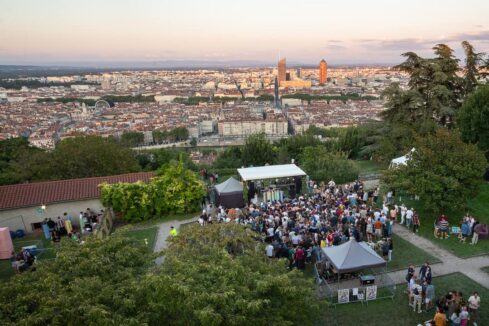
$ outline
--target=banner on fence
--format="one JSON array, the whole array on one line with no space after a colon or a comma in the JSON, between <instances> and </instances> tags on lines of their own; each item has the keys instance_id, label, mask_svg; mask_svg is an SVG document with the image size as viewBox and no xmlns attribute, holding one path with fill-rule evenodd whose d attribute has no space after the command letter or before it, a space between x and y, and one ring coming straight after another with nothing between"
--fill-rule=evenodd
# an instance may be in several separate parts
<instances>
[{"instance_id":1,"label":"banner on fence","mask_svg":"<svg viewBox=\"0 0 489 326\"><path fill-rule=\"evenodd\" d=\"M366 287L366 299L367 301L371 300L375 300L377 297L377 286L373 285L375 286L370 286Z\"/></svg>"},{"instance_id":2,"label":"banner on fence","mask_svg":"<svg viewBox=\"0 0 489 326\"><path fill-rule=\"evenodd\" d=\"M338 292L338 303L348 303L349 301L349 289L339 289Z\"/></svg>"}]
</instances>

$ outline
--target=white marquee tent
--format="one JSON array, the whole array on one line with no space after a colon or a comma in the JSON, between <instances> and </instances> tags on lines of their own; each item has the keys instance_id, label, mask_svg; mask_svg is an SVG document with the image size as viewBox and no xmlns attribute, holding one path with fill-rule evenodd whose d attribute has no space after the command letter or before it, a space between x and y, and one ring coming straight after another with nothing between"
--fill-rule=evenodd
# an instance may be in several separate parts
<instances>
[{"instance_id":1,"label":"white marquee tent","mask_svg":"<svg viewBox=\"0 0 489 326\"><path fill-rule=\"evenodd\" d=\"M306 174L304 171L294 164L286 164L282 165L273 165L257 167L243 168L238 169L238 172L242 179L244 181L263 180L267 179L282 178L300 176L305 176Z\"/></svg>"},{"instance_id":2,"label":"white marquee tent","mask_svg":"<svg viewBox=\"0 0 489 326\"><path fill-rule=\"evenodd\" d=\"M392 159L389 166L390 168L394 168L398 166L405 165L407 165L407 163L410 159L411 158L411 154L415 151L415 148L412 148L410 152L407 154L403 156L396 158Z\"/></svg>"}]
</instances>

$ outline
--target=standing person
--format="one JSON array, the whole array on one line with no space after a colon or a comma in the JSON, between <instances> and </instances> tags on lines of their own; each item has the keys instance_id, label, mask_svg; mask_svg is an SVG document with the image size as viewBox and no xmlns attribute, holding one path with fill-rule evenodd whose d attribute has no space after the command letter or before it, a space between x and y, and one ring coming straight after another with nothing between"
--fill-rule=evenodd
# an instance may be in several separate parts
<instances>
[{"instance_id":1,"label":"standing person","mask_svg":"<svg viewBox=\"0 0 489 326\"><path fill-rule=\"evenodd\" d=\"M426 282L427 284L426 288L425 305L425 310L428 311L433 307L433 301L435 298L435 290L434 285L431 284Z\"/></svg>"},{"instance_id":2,"label":"standing person","mask_svg":"<svg viewBox=\"0 0 489 326\"><path fill-rule=\"evenodd\" d=\"M430 263L429 262L425 262L423 265L419 270L419 277L421 280L422 281L426 281L426 274L427 274L430 267ZM430 269L430 273L431 275L431 271Z\"/></svg>"},{"instance_id":3,"label":"standing person","mask_svg":"<svg viewBox=\"0 0 489 326\"><path fill-rule=\"evenodd\" d=\"M376 204L379 196L379 187L378 187L374 190L373 197L373 204Z\"/></svg>"},{"instance_id":4,"label":"standing person","mask_svg":"<svg viewBox=\"0 0 489 326\"><path fill-rule=\"evenodd\" d=\"M173 226L171 226L170 232L170 236L174 237L177 236L177 231L175 227Z\"/></svg>"},{"instance_id":5,"label":"standing person","mask_svg":"<svg viewBox=\"0 0 489 326\"><path fill-rule=\"evenodd\" d=\"M453 313L450 317L451 323L452 326L460 326L461 320L461 310L458 304Z\"/></svg>"},{"instance_id":6,"label":"standing person","mask_svg":"<svg viewBox=\"0 0 489 326\"><path fill-rule=\"evenodd\" d=\"M415 273L414 265L410 264L408 268L406 278L405 278L407 282L407 291L409 294L410 286L410 282Z\"/></svg>"},{"instance_id":7,"label":"standing person","mask_svg":"<svg viewBox=\"0 0 489 326\"><path fill-rule=\"evenodd\" d=\"M414 208L413 208L406 210L406 226L409 228L407 229L411 228L412 220L414 213Z\"/></svg>"},{"instance_id":8,"label":"standing person","mask_svg":"<svg viewBox=\"0 0 489 326\"><path fill-rule=\"evenodd\" d=\"M413 311L416 312L416 307L417 309L419 314L422 313L421 304L422 306L422 287L416 282L415 281L412 289L413 301Z\"/></svg>"},{"instance_id":9,"label":"standing person","mask_svg":"<svg viewBox=\"0 0 489 326\"><path fill-rule=\"evenodd\" d=\"M480 309L480 304L481 300L479 295L477 291L475 291L472 296L470 296L468 300L469 308L470 319L472 322L474 326L477 326L477 323L479 319L478 312L479 307Z\"/></svg>"},{"instance_id":10,"label":"standing person","mask_svg":"<svg viewBox=\"0 0 489 326\"><path fill-rule=\"evenodd\" d=\"M407 208L404 203L403 203L400 208L401 214L401 224L404 225L405 221L405 217L407 212Z\"/></svg>"},{"instance_id":11,"label":"standing person","mask_svg":"<svg viewBox=\"0 0 489 326\"><path fill-rule=\"evenodd\" d=\"M464 304L461 308L460 317L460 326L467 326L468 324L469 314L465 305Z\"/></svg>"},{"instance_id":12,"label":"standing person","mask_svg":"<svg viewBox=\"0 0 489 326\"><path fill-rule=\"evenodd\" d=\"M296 251L294 255L294 260L295 258L297 268L301 270L304 270L305 268L305 254L303 248L300 246L299 246Z\"/></svg>"},{"instance_id":13,"label":"standing person","mask_svg":"<svg viewBox=\"0 0 489 326\"><path fill-rule=\"evenodd\" d=\"M419 232L420 222L419 216L418 216L417 212L414 212L412 220L413 226L413 233L415 233Z\"/></svg>"},{"instance_id":14,"label":"standing person","mask_svg":"<svg viewBox=\"0 0 489 326\"><path fill-rule=\"evenodd\" d=\"M473 228L472 242L471 243L472 245L476 245L478 242L479 234L481 231L482 225L476 221L475 224L475 226Z\"/></svg>"},{"instance_id":15,"label":"standing person","mask_svg":"<svg viewBox=\"0 0 489 326\"><path fill-rule=\"evenodd\" d=\"M437 311L433 319L434 325L437 326L446 326L447 324L447 318L443 308L439 307L438 307Z\"/></svg>"},{"instance_id":16,"label":"standing person","mask_svg":"<svg viewBox=\"0 0 489 326\"><path fill-rule=\"evenodd\" d=\"M393 246L393 242L392 238L389 238L388 241L389 245L388 258L389 263L392 259Z\"/></svg>"},{"instance_id":17,"label":"standing person","mask_svg":"<svg viewBox=\"0 0 489 326\"><path fill-rule=\"evenodd\" d=\"M274 248L272 244L270 242L266 247L266 253L268 257L269 258L273 258L273 254Z\"/></svg>"},{"instance_id":18,"label":"standing person","mask_svg":"<svg viewBox=\"0 0 489 326\"><path fill-rule=\"evenodd\" d=\"M390 213L390 218L392 222L393 223L397 221L397 211L396 207L392 206L392 208L390 210L389 215Z\"/></svg>"}]
</instances>

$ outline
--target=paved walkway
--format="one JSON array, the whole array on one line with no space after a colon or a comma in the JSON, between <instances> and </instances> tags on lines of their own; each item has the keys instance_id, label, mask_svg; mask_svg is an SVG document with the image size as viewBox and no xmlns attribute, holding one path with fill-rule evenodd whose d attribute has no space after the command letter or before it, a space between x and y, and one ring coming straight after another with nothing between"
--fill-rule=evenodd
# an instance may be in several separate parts
<instances>
[{"instance_id":1,"label":"paved walkway","mask_svg":"<svg viewBox=\"0 0 489 326\"><path fill-rule=\"evenodd\" d=\"M394 227L394 233L414 245L436 257L442 262L440 263L432 264L432 271L433 277L459 272L465 275L485 287L489 289L489 275L480 269L483 267L489 266L489 255L480 256L469 258L460 258L441 248L432 242L411 232L405 227L395 224ZM396 284L405 283L405 277L407 273L407 267L406 270L397 271L388 273ZM466 245L470 248L469 244Z\"/></svg>"},{"instance_id":2,"label":"paved walkway","mask_svg":"<svg viewBox=\"0 0 489 326\"><path fill-rule=\"evenodd\" d=\"M154 252L159 252L167 247L167 239L169 235L171 227L172 226L176 227L178 231L182 224L186 224L197 221L198 217L188 219L184 220L175 220L161 223L156 225L158 229L156 241L154 247ZM164 256L161 256L156 259L156 264L159 265L164 261Z\"/></svg>"}]
</instances>

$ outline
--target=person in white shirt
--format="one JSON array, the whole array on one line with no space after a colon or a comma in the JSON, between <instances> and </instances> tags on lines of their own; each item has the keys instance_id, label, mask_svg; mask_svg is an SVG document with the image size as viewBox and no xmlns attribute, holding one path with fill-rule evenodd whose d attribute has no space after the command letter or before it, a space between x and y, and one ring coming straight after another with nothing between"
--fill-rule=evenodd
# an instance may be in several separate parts
<instances>
[{"instance_id":1,"label":"person in white shirt","mask_svg":"<svg viewBox=\"0 0 489 326\"><path fill-rule=\"evenodd\" d=\"M477 326L477 323L479 319L478 312L480 305L481 300L479 295L478 292L474 292L472 296L470 296L468 300L467 300L469 304L469 308L470 320L472 321L473 325Z\"/></svg>"},{"instance_id":2,"label":"person in white shirt","mask_svg":"<svg viewBox=\"0 0 489 326\"><path fill-rule=\"evenodd\" d=\"M414 284L412 288L413 302L413 311L416 312L416 307L418 307L418 313L422 313L421 307L422 303L422 288L419 284L415 283Z\"/></svg>"},{"instance_id":3,"label":"person in white shirt","mask_svg":"<svg viewBox=\"0 0 489 326\"><path fill-rule=\"evenodd\" d=\"M405 217L407 212L407 209L404 203L403 203L400 208L401 216L401 224L403 225L405 221Z\"/></svg>"},{"instance_id":4,"label":"person in white shirt","mask_svg":"<svg viewBox=\"0 0 489 326\"><path fill-rule=\"evenodd\" d=\"M413 208L406 210L406 225L409 229L411 227L413 215L414 215L414 210Z\"/></svg>"},{"instance_id":5,"label":"person in white shirt","mask_svg":"<svg viewBox=\"0 0 489 326\"><path fill-rule=\"evenodd\" d=\"M274 257L273 256L273 253L274 249L273 245L269 244L266 247L266 255L270 258Z\"/></svg>"}]
</instances>

